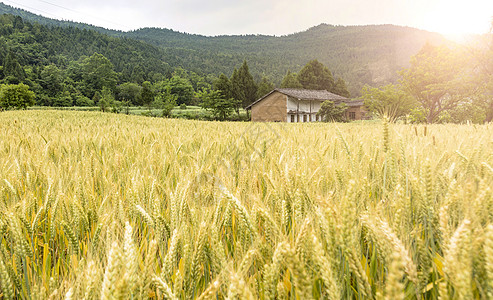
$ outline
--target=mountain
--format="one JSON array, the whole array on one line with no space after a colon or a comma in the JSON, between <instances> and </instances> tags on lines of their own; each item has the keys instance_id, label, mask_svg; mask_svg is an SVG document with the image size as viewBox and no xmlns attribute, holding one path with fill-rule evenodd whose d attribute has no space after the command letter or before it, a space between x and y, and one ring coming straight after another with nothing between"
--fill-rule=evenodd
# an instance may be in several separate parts
<instances>
[{"instance_id":1,"label":"mountain","mask_svg":"<svg viewBox=\"0 0 493 300\"><path fill-rule=\"evenodd\" d=\"M224 36L207 36L183 33L169 29L147 28L126 32L110 30L81 23L53 20L18 9L0 3L0 14L5 13L21 16L26 20L54 27L71 27L94 30L113 37L138 40L160 48L162 58L171 68L180 67L201 74L217 74L224 73L229 76L235 68L239 66L246 59L251 71L257 79L265 75L278 85L288 70L297 72L310 60L317 59L324 64L333 72L335 77L341 77L347 82L351 95L358 95L364 84L379 85L389 82L394 82L398 79L397 71L408 65L410 58L426 43L437 45L449 42L439 34L412 28L392 25L338 26L323 24L311 28L305 31L283 36L250 35Z\"/></svg>"},{"instance_id":2,"label":"mountain","mask_svg":"<svg viewBox=\"0 0 493 300\"><path fill-rule=\"evenodd\" d=\"M125 36L141 40L166 49L172 49L181 48L196 51L208 51L245 57L255 72L281 78L289 70L296 72L310 60L316 59L328 66L332 72L348 81L353 95L366 83L379 84L396 80L396 72L402 68L408 66L410 57L415 54L425 43L436 44L447 43L446 39L439 34L402 26L388 25L346 26L337 26L322 24L302 32L280 37L259 35L207 37L176 32L168 29L146 28L124 33Z\"/></svg>"},{"instance_id":3,"label":"mountain","mask_svg":"<svg viewBox=\"0 0 493 300\"><path fill-rule=\"evenodd\" d=\"M5 14L11 14L22 18L30 22L35 22L44 25L59 27L72 27L82 29L94 30L101 33L111 35L118 35L121 31L110 30L105 28L77 22L62 20L58 20L44 17L30 12L22 9L13 7L0 2L0 15Z\"/></svg>"}]
</instances>

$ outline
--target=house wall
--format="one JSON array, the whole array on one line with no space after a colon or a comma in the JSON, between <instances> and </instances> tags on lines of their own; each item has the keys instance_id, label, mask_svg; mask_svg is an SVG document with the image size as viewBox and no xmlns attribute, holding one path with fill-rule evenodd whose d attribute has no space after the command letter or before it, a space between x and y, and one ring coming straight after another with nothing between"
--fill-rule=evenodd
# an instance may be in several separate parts
<instances>
[{"instance_id":1,"label":"house wall","mask_svg":"<svg viewBox=\"0 0 493 300\"><path fill-rule=\"evenodd\" d=\"M349 107L346 111L346 117L350 120L352 119L349 117L351 112L354 112L355 116L355 119L353 120L362 120L366 118L366 114L367 112L364 106L358 106L354 107Z\"/></svg>"},{"instance_id":2,"label":"house wall","mask_svg":"<svg viewBox=\"0 0 493 300\"><path fill-rule=\"evenodd\" d=\"M251 107L251 120L255 122L287 122L287 96L278 92L275 92L270 95Z\"/></svg>"},{"instance_id":3,"label":"house wall","mask_svg":"<svg viewBox=\"0 0 493 300\"><path fill-rule=\"evenodd\" d=\"M308 112L316 113L320 109L322 101L315 101L299 100L295 98L291 97L288 97L287 108L288 111L298 111L301 113L310 113Z\"/></svg>"}]
</instances>

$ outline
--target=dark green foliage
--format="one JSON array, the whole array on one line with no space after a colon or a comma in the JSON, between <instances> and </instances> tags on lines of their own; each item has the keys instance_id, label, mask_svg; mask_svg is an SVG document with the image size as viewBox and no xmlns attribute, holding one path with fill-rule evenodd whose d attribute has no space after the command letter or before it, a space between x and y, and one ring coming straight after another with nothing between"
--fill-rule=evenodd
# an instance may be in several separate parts
<instances>
[{"instance_id":1,"label":"dark green foliage","mask_svg":"<svg viewBox=\"0 0 493 300\"><path fill-rule=\"evenodd\" d=\"M22 48L37 48L42 52L30 51L34 56L31 61L45 64L46 59L54 63L59 67L84 55L89 56L96 52L100 53L109 59L115 66L115 71L121 73L120 82L130 81L140 84L146 80L155 82L163 79L162 75L170 73L173 68L179 66L197 74L231 74L232 70L246 59L250 64L251 74L264 74L273 79L276 85L280 84L282 78L288 70L299 70L308 61L315 59L330 67L333 74L344 79L348 84L348 89L353 96L357 96L365 84L375 85L396 81L398 77L395 72L408 65L410 57L416 53L427 40L437 45L445 40L440 35L410 28L389 25L371 26L335 26L323 24L295 34L280 37L256 35L208 37L182 33L167 29L147 28L129 32L114 31L79 23L52 20L10 7L0 3L0 13L10 13L20 15L27 20L50 25L50 27L16 21L16 29L23 26L28 35L16 40L25 42L21 47L15 47L15 54ZM17 31L13 26L0 28L0 36L7 36ZM39 45L31 47L25 41L34 39ZM195 90L199 90L193 80L189 78ZM99 33L104 33L114 37L105 36ZM19 60L20 64L24 65L25 61ZM134 39L145 41L146 43L139 42ZM36 57L40 52L44 55Z\"/></svg>"},{"instance_id":2,"label":"dark green foliage","mask_svg":"<svg viewBox=\"0 0 493 300\"><path fill-rule=\"evenodd\" d=\"M260 98L273 90L275 87L274 83L271 82L268 78L264 77L262 77L262 78L258 85L257 95L257 99Z\"/></svg>"},{"instance_id":3,"label":"dark green foliage","mask_svg":"<svg viewBox=\"0 0 493 300\"><path fill-rule=\"evenodd\" d=\"M162 110L162 116L165 117L169 117L171 116L171 112L176 105L176 101L178 97L178 95L174 94L171 93L171 86L168 85L166 89L165 90L158 93L157 94L154 101L154 107L155 107ZM186 105L184 103L180 106L185 106L185 110L186 109Z\"/></svg>"},{"instance_id":4,"label":"dark green foliage","mask_svg":"<svg viewBox=\"0 0 493 300\"><path fill-rule=\"evenodd\" d=\"M445 41L441 35L411 28L389 25L367 26L335 26L322 24L305 31L281 37L254 35L208 37L177 32L169 29L147 28L125 33L126 36L142 40L167 49L167 62L174 66L174 60L187 69L195 70L200 65L205 73L229 73L245 58L251 65L251 73L256 74L265 74L276 79L277 85L288 70L298 70L310 60L316 59L328 66L337 77L341 77L347 81L352 95L358 95L365 83L373 85L397 81L398 77L395 72L408 65L410 58L428 41L438 44ZM209 63L212 58L216 62L215 66Z\"/></svg>"},{"instance_id":5,"label":"dark green foliage","mask_svg":"<svg viewBox=\"0 0 493 300\"><path fill-rule=\"evenodd\" d=\"M154 97L155 95L152 86L150 82L146 81L147 82L143 82L142 87L141 93L141 97L143 105L147 106L150 108L151 103L154 101Z\"/></svg>"},{"instance_id":6,"label":"dark green foliage","mask_svg":"<svg viewBox=\"0 0 493 300\"><path fill-rule=\"evenodd\" d=\"M44 92L50 97L54 97L63 90L63 73L55 64L51 64L44 67L41 72L40 76L39 83L43 88Z\"/></svg>"},{"instance_id":7,"label":"dark green foliage","mask_svg":"<svg viewBox=\"0 0 493 300\"><path fill-rule=\"evenodd\" d=\"M320 62L316 60L312 60L305 65L301 70L296 77L297 80L304 89L321 90L326 90L330 92L342 96L347 97L351 96L347 88L346 84L342 78L339 78L335 81L330 70ZM285 78L286 82L291 81L294 85L296 81L294 81L287 76L293 76L288 73Z\"/></svg>"},{"instance_id":8,"label":"dark green foliage","mask_svg":"<svg viewBox=\"0 0 493 300\"><path fill-rule=\"evenodd\" d=\"M25 109L29 106L34 105L34 100L35 96L34 92L30 91L28 86L22 83L17 85L0 85L0 109Z\"/></svg>"},{"instance_id":9,"label":"dark green foliage","mask_svg":"<svg viewBox=\"0 0 493 300\"><path fill-rule=\"evenodd\" d=\"M223 96L228 99L233 98L232 87L230 79L225 75L222 72L219 77L219 78L214 81L213 86L214 90L216 90L220 91Z\"/></svg>"},{"instance_id":10,"label":"dark green foliage","mask_svg":"<svg viewBox=\"0 0 493 300\"><path fill-rule=\"evenodd\" d=\"M347 111L347 106L345 103L341 103L336 105L333 101L328 100L324 102L323 102L319 111L316 115L322 116L323 121L328 122L342 122L346 120L345 115L346 109Z\"/></svg>"},{"instance_id":11,"label":"dark green foliage","mask_svg":"<svg viewBox=\"0 0 493 300\"><path fill-rule=\"evenodd\" d=\"M293 73L290 71L289 70L283 79L281 84L281 88L303 88L303 87L299 81L298 81L296 73Z\"/></svg>"},{"instance_id":12,"label":"dark green foliage","mask_svg":"<svg viewBox=\"0 0 493 300\"><path fill-rule=\"evenodd\" d=\"M350 98L350 94L348 90L346 82L341 78L339 76L336 81L334 87L332 91L333 93L347 98Z\"/></svg>"},{"instance_id":13,"label":"dark green foliage","mask_svg":"<svg viewBox=\"0 0 493 300\"><path fill-rule=\"evenodd\" d=\"M54 64L61 70L65 71L76 82L80 81L84 70L80 68L84 61L80 58L92 56L97 52L109 60L114 67L114 71L121 73L119 79L123 81L129 81L133 79L137 81L150 79L158 73L164 74L172 70L163 58L164 50L154 46L132 39L111 37L91 30L83 30L71 27L49 27L34 23L29 23L11 15L0 15L0 62L8 68L2 71L4 77L12 75L22 82L25 76L19 66L43 66ZM97 56L92 58L97 61Z\"/></svg>"},{"instance_id":14,"label":"dark green foliage","mask_svg":"<svg viewBox=\"0 0 493 300\"><path fill-rule=\"evenodd\" d=\"M201 99L201 106L205 109L210 110L216 119L222 120L226 120L236 107L234 99L228 99L223 96L220 91L216 90L209 90L207 89L197 93L197 98Z\"/></svg>"},{"instance_id":15,"label":"dark green foliage","mask_svg":"<svg viewBox=\"0 0 493 300\"><path fill-rule=\"evenodd\" d=\"M175 75L169 80L168 84L170 88L171 94L177 95L177 104L180 105L183 103L187 105L193 105L194 90L192 85L188 79Z\"/></svg>"},{"instance_id":16,"label":"dark green foliage","mask_svg":"<svg viewBox=\"0 0 493 300\"><path fill-rule=\"evenodd\" d=\"M117 96L116 98L120 101L130 101L131 104L138 106L143 104L142 101L141 95L142 91L142 87L135 83L126 82L116 87L117 92Z\"/></svg>"},{"instance_id":17,"label":"dark green foliage","mask_svg":"<svg viewBox=\"0 0 493 300\"><path fill-rule=\"evenodd\" d=\"M53 100L52 106L59 107L68 107L73 105L73 100L71 94L67 91L65 91L58 94L54 97L54 102Z\"/></svg>"},{"instance_id":18,"label":"dark green foliage","mask_svg":"<svg viewBox=\"0 0 493 300\"><path fill-rule=\"evenodd\" d=\"M249 68L246 61L244 61L241 67L237 70L235 69L231 78L232 91L232 95L234 99L241 101L241 105L244 109L246 107L255 101L257 96L257 86L252 76L249 71Z\"/></svg>"},{"instance_id":19,"label":"dark green foliage","mask_svg":"<svg viewBox=\"0 0 493 300\"><path fill-rule=\"evenodd\" d=\"M298 74L297 77L298 80L304 89L321 90L326 90L330 92L334 89L335 83L333 76L329 69L317 60L312 60L305 65Z\"/></svg>"},{"instance_id":20,"label":"dark green foliage","mask_svg":"<svg viewBox=\"0 0 493 300\"><path fill-rule=\"evenodd\" d=\"M4 62L3 72L6 77L11 76L16 78L20 81L24 80L25 76L25 75L24 71L17 58L17 56L10 48L5 57Z\"/></svg>"},{"instance_id":21,"label":"dark green foliage","mask_svg":"<svg viewBox=\"0 0 493 300\"><path fill-rule=\"evenodd\" d=\"M95 106L94 101L93 101L89 98L83 95L79 94L74 97L74 105L77 106Z\"/></svg>"},{"instance_id":22,"label":"dark green foliage","mask_svg":"<svg viewBox=\"0 0 493 300\"><path fill-rule=\"evenodd\" d=\"M94 53L92 56L84 60L82 64L83 72L82 77L85 83L86 87L86 96L92 97L96 91L106 88L113 90L116 88L117 79L117 75L114 70L114 66L107 58L102 55L98 53Z\"/></svg>"}]
</instances>

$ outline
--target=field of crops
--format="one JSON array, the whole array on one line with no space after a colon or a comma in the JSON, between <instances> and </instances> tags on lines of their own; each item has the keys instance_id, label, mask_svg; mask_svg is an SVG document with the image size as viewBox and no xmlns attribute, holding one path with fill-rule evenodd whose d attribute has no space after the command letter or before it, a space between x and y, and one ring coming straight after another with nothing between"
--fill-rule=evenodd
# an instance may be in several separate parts
<instances>
[{"instance_id":1,"label":"field of crops","mask_svg":"<svg viewBox=\"0 0 493 300\"><path fill-rule=\"evenodd\" d=\"M0 299L381 299L468 299L493 298L493 125L399 125L382 122L345 124L269 124L204 122L108 114L96 112L21 111L0 113Z\"/></svg>"}]
</instances>

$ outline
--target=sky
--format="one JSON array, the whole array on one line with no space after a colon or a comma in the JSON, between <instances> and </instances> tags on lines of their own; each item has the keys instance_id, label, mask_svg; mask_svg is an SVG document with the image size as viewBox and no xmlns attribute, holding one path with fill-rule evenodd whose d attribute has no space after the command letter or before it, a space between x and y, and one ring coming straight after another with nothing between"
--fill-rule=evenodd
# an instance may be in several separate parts
<instances>
[{"instance_id":1,"label":"sky","mask_svg":"<svg viewBox=\"0 0 493 300\"><path fill-rule=\"evenodd\" d=\"M87 23L107 28L126 31L146 27L170 28L177 31L211 36L220 35L252 34L285 35L306 30L311 27L324 23L335 25L393 24L413 27L452 36L472 33L481 34L489 31L493 15L493 0L324 0L245 0L239 1L227 0L56 0L0 0L6 4L33 12L47 17Z\"/></svg>"}]
</instances>

